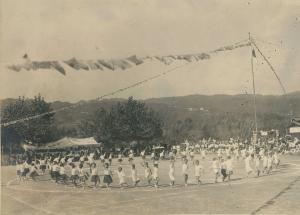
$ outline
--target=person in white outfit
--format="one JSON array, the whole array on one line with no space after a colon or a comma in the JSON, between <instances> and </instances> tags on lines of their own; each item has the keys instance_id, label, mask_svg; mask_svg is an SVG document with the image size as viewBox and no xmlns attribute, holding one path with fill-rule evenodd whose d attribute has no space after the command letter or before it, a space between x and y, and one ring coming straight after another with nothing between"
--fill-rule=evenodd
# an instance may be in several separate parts
<instances>
[{"instance_id":1,"label":"person in white outfit","mask_svg":"<svg viewBox=\"0 0 300 215\"><path fill-rule=\"evenodd\" d=\"M157 189L158 185L159 178L158 167L158 163L156 162L154 163L153 174L153 178L155 182L155 186Z\"/></svg>"},{"instance_id":2,"label":"person in white outfit","mask_svg":"<svg viewBox=\"0 0 300 215\"><path fill-rule=\"evenodd\" d=\"M195 163L195 178L198 185L202 183L201 178L200 180L202 173L203 175L203 166L201 165L200 164L199 160L196 160Z\"/></svg>"},{"instance_id":3,"label":"person in white outfit","mask_svg":"<svg viewBox=\"0 0 300 215\"><path fill-rule=\"evenodd\" d=\"M185 159L182 166L182 173L184 177L185 186L188 186L188 167L189 169L188 165L188 161L189 160Z\"/></svg>"},{"instance_id":4,"label":"person in white outfit","mask_svg":"<svg viewBox=\"0 0 300 215\"><path fill-rule=\"evenodd\" d=\"M228 156L226 161L227 173L227 177L229 182L231 178L231 176L233 173L233 161L231 157L232 156Z\"/></svg>"},{"instance_id":5,"label":"person in white outfit","mask_svg":"<svg viewBox=\"0 0 300 215\"><path fill-rule=\"evenodd\" d=\"M117 173L119 180L119 184L121 187L122 189L124 185L128 185L125 180L126 175L125 175L124 171L121 166L119 167L118 168Z\"/></svg>"},{"instance_id":6,"label":"person in white outfit","mask_svg":"<svg viewBox=\"0 0 300 215\"><path fill-rule=\"evenodd\" d=\"M136 169L135 164L132 164L131 168L132 178L133 184L135 188L140 181L139 177L138 176L137 170Z\"/></svg>"},{"instance_id":7,"label":"person in white outfit","mask_svg":"<svg viewBox=\"0 0 300 215\"><path fill-rule=\"evenodd\" d=\"M169 176L171 183L170 181L170 186L174 186L175 182L175 178L174 173L175 175L175 169L174 160L172 160L170 161L169 170Z\"/></svg>"},{"instance_id":8,"label":"person in white outfit","mask_svg":"<svg viewBox=\"0 0 300 215\"><path fill-rule=\"evenodd\" d=\"M247 178L253 171L253 169L252 169L250 164L251 158L250 154L246 154L245 163L245 169L247 174Z\"/></svg>"}]
</instances>

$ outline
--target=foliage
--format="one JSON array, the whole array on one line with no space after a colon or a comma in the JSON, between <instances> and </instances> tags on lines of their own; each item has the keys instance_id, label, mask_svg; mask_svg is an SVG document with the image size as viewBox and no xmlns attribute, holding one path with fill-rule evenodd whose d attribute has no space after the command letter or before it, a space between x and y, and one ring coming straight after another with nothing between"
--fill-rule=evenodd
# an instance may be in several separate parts
<instances>
[{"instance_id":1,"label":"foliage","mask_svg":"<svg viewBox=\"0 0 300 215\"><path fill-rule=\"evenodd\" d=\"M116 143L122 143L126 142L128 144L133 141L137 141L138 143L150 141L156 138L160 138L162 135L162 122L160 118L157 113L145 106L145 104L137 101L130 97L126 103L118 103L112 106L110 110L108 111L102 108L96 111L92 120L83 121L80 126L79 130L81 131L83 136L89 136L92 134L98 142L102 142L110 146L114 145Z\"/></svg>"},{"instance_id":2,"label":"foliage","mask_svg":"<svg viewBox=\"0 0 300 215\"><path fill-rule=\"evenodd\" d=\"M51 114L45 115L36 119L26 121L1 128L1 139L3 144L10 144L22 142L31 142L38 145L45 143L53 139L53 125L54 115L52 112ZM30 100L23 97L19 97L19 99L11 103L5 107L2 113L2 122L7 122L43 113L48 112L52 110L49 103L45 102L43 97L40 95L34 97L34 99Z\"/></svg>"}]
</instances>

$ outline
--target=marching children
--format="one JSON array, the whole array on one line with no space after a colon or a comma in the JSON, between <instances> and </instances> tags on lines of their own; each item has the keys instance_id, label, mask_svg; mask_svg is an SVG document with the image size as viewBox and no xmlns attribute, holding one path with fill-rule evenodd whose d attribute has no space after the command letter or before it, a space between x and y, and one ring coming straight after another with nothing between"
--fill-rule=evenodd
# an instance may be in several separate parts
<instances>
[{"instance_id":1,"label":"marching children","mask_svg":"<svg viewBox=\"0 0 300 215\"><path fill-rule=\"evenodd\" d=\"M244 147L241 151L241 155L243 159L246 159L247 155L246 157L246 149Z\"/></svg>"},{"instance_id":2,"label":"marching children","mask_svg":"<svg viewBox=\"0 0 300 215\"><path fill-rule=\"evenodd\" d=\"M100 179L98 171L96 164L97 163L93 163L92 166L91 178L91 182L95 183L94 184L94 188L95 190L100 183Z\"/></svg>"},{"instance_id":3,"label":"marching children","mask_svg":"<svg viewBox=\"0 0 300 215\"><path fill-rule=\"evenodd\" d=\"M279 166L280 160L277 152L276 150L273 156L275 167L276 168Z\"/></svg>"},{"instance_id":4,"label":"marching children","mask_svg":"<svg viewBox=\"0 0 300 215\"><path fill-rule=\"evenodd\" d=\"M222 177L222 181L224 182L227 177L227 168L225 160L222 158L221 161L220 166Z\"/></svg>"},{"instance_id":5,"label":"marching children","mask_svg":"<svg viewBox=\"0 0 300 215\"><path fill-rule=\"evenodd\" d=\"M164 158L164 149L160 154L160 160L163 160Z\"/></svg>"},{"instance_id":6,"label":"marching children","mask_svg":"<svg viewBox=\"0 0 300 215\"><path fill-rule=\"evenodd\" d=\"M261 155L257 154L255 156L255 169L257 177L259 177L261 171L260 168L260 156Z\"/></svg>"},{"instance_id":7,"label":"marching children","mask_svg":"<svg viewBox=\"0 0 300 215\"><path fill-rule=\"evenodd\" d=\"M71 173L71 180L74 185L74 187L77 187L78 173L78 171L75 164L73 163L71 163L71 168L72 166Z\"/></svg>"},{"instance_id":8,"label":"marching children","mask_svg":"<svg viewBox=\"0 0 300 215\"><path fill-rule=\"evenodd\" d=\"M141 157L143 161L144 163L145 161L145 157L146 159L145 154L145 150L141 151L140 155L141 153Z\"/></svg>"},{"instance_id":9,"label":"marching children","mask_svg":"<svg viewBox=\"0 0 300 215\"><path fill-rule=\"evenodd\" d=\"M171 150L169 153L169 158L170 160L174 160L175 162L175 156L176 156L174 152L174 150Z\"/></svg>"},{"instance_id":10,"label":"marching children","mask_svg":"<svg viewBox=\"0 0 300 215\"><path fill-rule=\"evenodd\" d=\"M65 164L66 160L65 156L64 158L63 156L60 160L61 165L62 164Z\"/></svg>"},{"instance_id":11,"label":"marching children","mask_svg":"<svg viewBox=\"0 0 300 215\"><path fill-rule=\"evenodd\" d=\"M120 166L122 162L122 154L120 152L118 155L118 160Z\"/></svg>"},{"instance_id":12,"label":"marching children","mask_svg":"<svg viewBox=\"0 0 300 215\"><path fill-rule=\"evenodd\" d=\"M130 164L132 164L134 156L133 152L131 149L130 151L128 160Z\"/></svg>"},{"instance_id":13,"label":"marching children","mask_svg":"<svg viewBox=\"0 0 300 215\"><path fill-rule=\"evenodd\" d=\"M25 160L23 164L24 170L22 176L25 178L27 178L27 174L28 174L30 170L30 166L28 162Z\"/></svg>"},{"instance_id":14,"label":"marching children","mask_svg":"<svg viewBox=\"0 0 300 215\"><path fill-rule=\"evenodd\" d=\"M46 163L45 158L41 158L39 161L40 165L40 168L42 172L42 175L46 174L45 173L46 167Z\"/></svg>"},{"instance_id":15,"label":"marching children","mask_svg":"<svg viewBox=\"0 0 300 215\"><path fill-rule=\"evenodd\" d=\"M52 174L53 178L55 181L55 183L58 183L59 177L59 167L57 162L55 160L52 166Z\"/></svg>"},{"instance_id":16,"label":"marching children","mask_svg":"<svg viewBox=\"0 0 300 215\"><path fill-rule=\"evenodd\" d=\"M251 155L250 154L246 154L245 163L245 168L247 175L248 178L249 176L253 171L253 169L251 167L250 163L251 159Z\"/></svg>"},{"instance_id":17,"label":"marching children","mask_svg":"<svg viewBox=\"0 0 300 215\"><path fill-rule=\"evenodd\" d=\"M155 154L154 150L151 154L151 160L154 161L155 159Z\"/></svg>"},{"instance_id":18,"label":"marching children","mask_svg":"<svg viewBox=\"0 0 300 215\"><path fill-rule=\"evenodd\" d=\"M222 155L222 149L220 147L217 151L217 155L219 160L221 159Z\"/></svg>"},{"instance_id":19,"label":"marching children","mask_svg":"<svg viewBox=\"0 0 300 215\"><path fill-rule=\"evenodd\" d=\"M239 160L239 149L237 147L234 151L234 155L236 160Z\"/></svg>"},{"instance_id":20,"label":"marching children","mask_svg":"<svg viewBox=\"0 0 300 215\"><path fill-rule=\"evenodd\" d=\"M73 161L73 157L69 157L67 160L67 163L70 165Z\"/></svg>"},{"instance_id":21,"label":"marching children","mask_svg":"<svg viewBox=\"0 0 300 215\"><path fill-rule=\"evenodd\" d=\"M233 161L231 157L232 156L228 156L226 161L227 175L228 181L230 181L231 177L231 176L233 173Z\"/></svg>"},{"instance_id":22,"label":"marching children","mask_svg":"<svg viewBox=\"0 0 300 215\"><path fill-rule=\"evenodd\" d=\"M190 158L192 163L194 164L194 151L192 149L190 152Z\"/></svg>"},{"instance_id":23,"label":"marching children","mask_svg":"<svg viewBox=\"0 0 300 215\"><path fill-rule=\"evenodd\" d=\"M271 153L269 153L267 160L267 174L270 174L271 170L272 170L273 158Z\"/></svg>"},{"instance_id":24,"label":"marching children","mask_svg":"<svg viewBox=\"0 0 300 215\"><path fill-rule=\"evenodd\" d=\"M24 170L23 166L20 161L17 161L16 168L17 178L18 176L19 181L23 180L22 179L22 174Z\"/></svg>"},{"instance_id":25,"label":"marching children","mask_svg":"<svg viewBox=\"0 0 300 215\"><path fill-rule=\"evenodd\" d=\"M156 189L158 186L159 177L158 168L158 162L156 162L154 163L153 174L153 178L155 182L155 185L154 185Z\"/></svg>"},{"instance_id":26,"label":"marching children","mask_svg":"<svg viewBox=\"0 0 300 215\"><path fill-rule=\"evenodd\" d=\"M122 189L124 185L128 185L125 180L125 174L121 166L119 167L118 168L117 174L119 179L119 184L121 187Z\"/></svg>"},{"instance_id":27,"label":"marching children","mask_svg":"<svg viewBox=\"0 0 300 215\"><path fill-rule=\"evenodd\" d=\"M183 163L184 161L185 163L186 155L186 150L183 150L181 153Z\"/></svg>"},{"instance_id":28,"label":"marching children","mask_svg":"<svg viewBox=\"0 0 300 215\"><path fill-rule=\"evenodd\" d=\"M132 178L133 184L135 188L140 181L140 179L138 177L137 171L135 165L136 164L132 164L131 168Z\"/></svg>"},{"instance_id":29,"label":"marching children","mask_svg":"<svg viewBox=\"0 0 300 215\"><path fill-rule=\"evenodd\" d=\"M78 169L79 173L79 180L82 184L83 182L83 189L85 189L87 178L88 180L88 173L85 172L83 168L83 164L80 164L79 167L79 171Z\"/></svg>"},{"instance_id":30,"label":"marching children","mask_svg":"<svg viewBox=\"0 0 300 215\"><path fill-rule=\"evenodd\" d=\"M200 178L203 172L203 168L202 165L201 166L199 160L196 160L195 163L195 178L198 185L202 183L202 180L201 182Z\"/></svg>"},{"instance_id":31,"label":"marching children","mask_svg":"<svg viewBox=\"0 0 300 215\"><path fill-rule=\"evenodd\" d=\"M151 182L151 180L152 172L150 166L149 168L148 162L145 162L145 167L144 165L145 171L145 177L147 180L149 186Z\"/></svg>"},{"instance_id":32,"label":"marching children","mask_svg":"<svg viewBox=\"0 0 300 215\"><path fill-rule=\"evenodd\" d=\"M188 186L188 161L189 160L185 159L182 166L182 173L184 178L185 186Z\"/></svg>"},{"instance_id":33,"label":"marching children","mask_svg":"<svg viewBox=\"0 0 300 215\"><path fill-rule=\"evenodd\" d=\"M219 163L216 157L214 157L212 162L212 166L213 172L215 176L215 181L213 182L217 183L218 181L217 180L219 176Z\"/></svg>"},{"instance_id":34,"label":"marching children","mask_svg":"<svg viewBox=\"0 0 300 215\"><path fill-rule=\"evenodd\" d=\"M91 153L88 157L88 163L90 171L90 174L92 172L92 168L91 167L94 162L95 162L94 159L94 154Z\"/></svg>"},{"instance_id":35,"label":"marching children","mask_svg":"<svg viewBox=\"0 0 300 215\"><path fill-rule=\"evenodd\" d=\"M201 151L201 156L203 160L206 158L206 150L203 148Z\"/></svg>"},{"instance_id":36,"label":"marching children","mask_svg":"<svg viewBox=\"0 0 300 215\"><path fill-rule=\"evenodd\" d=\"M111 174L112 176L112 173L109 167L109 164L107 163L105 163L104 168L105 168L104 171L104 176L103 183L105 183L106 187L109 188L111 183L113 182L112 178Z\"/></svg>"},{"instance_id":37,"label":"marching children","mask_svg":"<svg viewBox=\"0 0 300 215\"><path fill-rule=\"evenodd\" d=\"M265 155L263 155L263 172L266 173L267 173L268 165L268 157Z\"/></svg>"},{"instance_id":38,"label":"marching children","mask_svg":"<svg viewBox=\"0 0 300 215\"><path fill-rule=\"evenodd\" d=\"M65 172L64 164L62 164L64 163L60 164L59 174L60 178L64 184L67 184L67 176Z\"/></svg>"},{"instance_id":39,"label":"marching children","mask_svg":"<svg viewBox=\"0 0 300 215\"><path fill-rule=\"evenodd\" d=\"M100 160L103 166L105 163L105 153L100 155Z\"/></svg>"},{"instance_id":40,"label":"marching children","mask_svg":"<svg viewBox=\"0 0 300 215\"><path fill-rule=\"evenodd\" d=\"M113 155L111 152L109 155L109 160L108 158L109 162L110 167L112 165L112 161Z\"/></svg>"},{"instance_id":41,"label":"marching children","mask_svg":"<svg viewBox=\"0 0 300 215\"><path fill-rule=\"evenodd\" d=\"M29 172L29 177L35 181L36 181L36 176L38 176L37 169L37 168L34 163L31 163L31 166Z\"/></svg>"},{"instance_id":42,"label":"marching children","mask_svg":"<svg viewBox=\"0 0 300 215\"><path fill-rule=\"evenodd\" d=\"M175 182L175 175L174 177L175 171L174 160L172 160L170 161L169 170L169 174L170 182L171 180L170 186L174 186Z\"/></svg>"},{"instance_id":43,"label":"marching children","mask_svg":"<svg viewBox=\"0 0 300 215\"><path fill-rule=\"evenodd\" d=\"M80 164L83 164L85 160L85 155L83 153L82 156L80 158Z\"/></svg>"}]
</instances>

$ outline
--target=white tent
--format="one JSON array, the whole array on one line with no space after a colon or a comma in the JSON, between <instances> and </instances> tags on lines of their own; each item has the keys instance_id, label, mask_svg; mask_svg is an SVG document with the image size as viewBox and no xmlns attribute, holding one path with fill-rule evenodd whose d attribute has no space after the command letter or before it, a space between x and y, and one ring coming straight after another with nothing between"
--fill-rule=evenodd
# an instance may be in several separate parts
<instances>
[{"instance_id":1,"label":"white tent","mask_svg":"<svg viewBox=\"0 0 300 215\"><path fill-rule=\"evenodd\" d=\"M33 151L37 149L37 147L30 144L24 144L26 143L22 144L22 148L26 151Z\"/></svg>"},{"instance_id":2,"label":"white tent","mask_svg":"<svg viewBox=\"0 0 300 215\"><path fill-rule=\"evenodd\" d=\"M44 149L42 150L49 149L60 149L72 147L85 146L100 146L101 144L96 142L94 138L93 137L87 138L72 138L66 137L57 141L49 143L41 147L38 147L38 149Z\"/></svg>"}]
</instances>

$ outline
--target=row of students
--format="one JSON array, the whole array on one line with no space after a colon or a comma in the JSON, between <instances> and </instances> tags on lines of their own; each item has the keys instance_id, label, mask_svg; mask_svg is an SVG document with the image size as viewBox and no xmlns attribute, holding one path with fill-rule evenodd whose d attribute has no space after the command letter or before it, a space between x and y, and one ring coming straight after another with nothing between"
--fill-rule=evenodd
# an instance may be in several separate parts
<instances>
[{"instance_id":1,"label":"row of students","mask_svg":"<svg viewBox=\"0 0 300 215\"><path fill-rule=\"evenodd\" d=\"M70 163L71 167L72 167L70 180L74 184L75 188L79 183L84 182L84 188L91 173L91 182L93 182L96 188L100 183L100 176L98 170L92 156L87 162L90 167L90 174L84 171L83 168L84 161L79 164L78 169L74 163ZM215 177L215 183L218 179L222 175L222 181L229 180L233 172L233 161L230 155L227 159L219 158L213 158L212 167ZM261 157L260 155L254 155L255 170L258 177L262 171L263 172L270 173L273 164L278 165L279 161L278 155L269 153L269 155ZM64 159L56 159L55 157L54 161L49 163L50 174L53 180L57 183L61 182L67 184L69 178L67 175L64 167L66 163ZM144 161L143 165L145 169L145 177L149 186L152 180L154 181L154 186L157 187L159 182L158 161L154 161L153 172L143 157ZM38 177L37 168L33 162L31 166L25 161L23 165L18 165L17 170L18 175L27 175L28 172L31 178ZM112 183L112 172L109 167L109 163L105 163L103 174L104 175L103 182L108 188ZM195 178L198 184L201 184L201 176L203 172L203 168L200 164L199 160L194 161L193 157L191 157L195 170ZM132 174L131 176L134 187L137 186L140 181L135 165L133 163L133 156L131 156L131 170ZM187 186L189 177L188 173L189 167L187 158L183 158L182 173L184 180L185 186ZM175 181L175 160L170 160L169 171L170 185L174 187ZM122 167L120 166L117 171L117 175L119 179L119 185L122 187L127 184L125 178L125 173ZM248 176L253 172L250 162L253 158L250 154L246 154L245 163L245 169ZM40 169L44 171L45 162L39 161ZM261 171L260 165L262 159L263 163L263 168ZM120 165L122 161L120 161L121 157L117 157Z\"/></svg>"}]
</instances>

